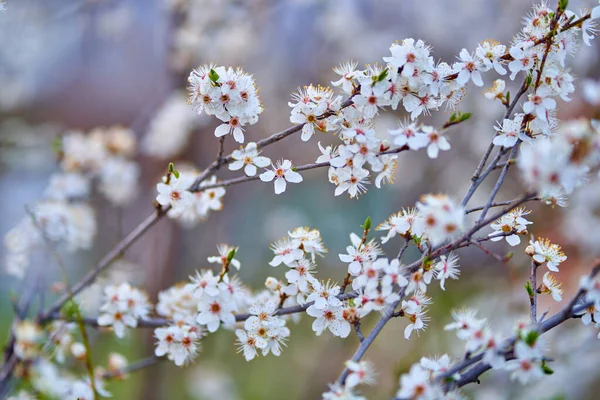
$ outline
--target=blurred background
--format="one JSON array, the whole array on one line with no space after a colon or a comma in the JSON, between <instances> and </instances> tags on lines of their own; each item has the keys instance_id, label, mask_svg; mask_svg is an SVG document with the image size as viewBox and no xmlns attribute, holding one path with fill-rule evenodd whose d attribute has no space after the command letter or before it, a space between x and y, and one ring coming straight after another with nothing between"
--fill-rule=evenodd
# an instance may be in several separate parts
<instances>
[{"instance_id":1,"label":"blurred background","mask_svg":"<svg viewBox=\"0 0 600 400\"><path fill-rule=\"evenodd\" d=\"M51 173L60 170L51 143L64 131L118 125L133 129L139 143L135 160L141 167L140 188L131 206L113 206L100 196L92 198L99 229L92 250L64 254L72 282L82 275L104 254L151 212L156 183L170 161L202 168L215 158L218 142L213 133L217 119L196 115L185 102L186 79L191 69L208 62L241 67L254 75L265 110L258 123L246 130L247 141L256 141L290 126L288 100L297 87L311 83L325 85L337 79L331 68L350 59L363 63L382 62L392 42L413 36L433 46L434 58L452 62L463 47L471 50L488 37L508 45L532 4L522 0L377 0L280 0L7 0L6 12L0 14L0 232L4 235L26 215L25 208L41 198ZM238 245L244 283L259 291L270 274L283 279L283 270L270 268L269 244L297 226L306 225L320 230L330 254L318 262L319 277L342 281L346 267L337 259L367 216L377 224L402 207L412 206L421 194L443 192L462 199L471 176L505 109L484 99L482 92L498 77L491 72L484 76L485 88L473 87L459 109L473 113L473 118L448 133L453 148L432 162L421 152L402 153L395 184L372 189L358 200L333 196L334 186L328 183L325 169L306 171L302 185L291 185L283 196L274 195L270 184L254 182L228 188L223 211L212 213L205 222L187 230L166 219L159 222L102 281L117 283L127 280L146 289L154 303L157 292L187 278L197 269L210 267L205 258L216 254L217 243ZM246 363L235 351L233 332L222 331L203 340L203 351L195 363L182 370L165 361L108 386L114 398L231 400L236 399L315 399L339 375L344 361L350 358L359 341L353 336L341 341L327 334L315 338L307 318L292 328L291 340L281 357L267 356ZM392 320L366 355L378 372L378 385L363 389L369 399L389 399L398 388L398 377L420 358L446 352L460 358L463 346L442 330L453 307L473 306L497 328L505 331L527 317L528 299L523 287L529 268L521 245L509 264L503 264L477 250L461 250L461 280L448 282L446 293L433 288L430 328L419 337L403 340L404 320ZM486 374L474 397L489 399L594 399L600 386L600 343L593 328L580 329L580 322L570 322L548 335L556 375L526 389L509 384L506 373ZM579 278L600 253L600 185L593 184L575 193L568 209L534 206L532 232L562 244L569 258L558 275L567 297L573 294ZM121 351L131 361L153 354L152 331L139 329L118 342L114 336L92 332L93 359L103 363L110 351ZM273 159L288 158L298 165L313 162L319 154L316 142L333 143L335 138L322 135L305 144L296 135L266 149L265 154ZM27 284L3 274L0 280L0 341L5 344L13 314L10 298ZM600 78L598 38L569 62L579 84L584 77ZM570 103L559 102L561 120L593 115L577 94ZM60 278L52 258L41 249L32 262L42 264L48 287ZM523 192L514 170L497 200L510 200ZM377 133L383 137L405 114L388 112L380 117ZM483 204L495 178L479 189L469 206ZM441 111L420 121L439 126L449 116ZM503 241L489 247L502 255L512 250ZM563 304L552 304L544 298L539 310L557 311ZM592 6L596 1L571 1L570 10ZM383 248L395 255L399 242L392 240ZM367 330L376 322L376 315L365 319L362 329ZM220 171L220 180L240 174ZM227 153L238 147L228 140ZM517 83L506 81L514 92Z\"/></svg>"}]
</instances>

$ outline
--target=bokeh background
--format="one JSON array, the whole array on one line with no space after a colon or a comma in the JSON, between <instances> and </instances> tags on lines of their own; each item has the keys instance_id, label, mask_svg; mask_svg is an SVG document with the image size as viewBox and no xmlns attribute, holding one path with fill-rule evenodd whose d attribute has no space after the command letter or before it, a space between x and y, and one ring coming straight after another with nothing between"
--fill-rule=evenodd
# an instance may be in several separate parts
<instances>
[{"instance_id":1,"label":"bokeh background","mask_svg":"<svg viewBox=\"0 0 600 400\"><path fill-rule=\"evenodd\" d=\"M452 62L463 47L473 50L478 42L491 38L508 45L532 3L521 0L362 0L236 0L7 0L7 10L0 17L0 234L5 234L25 216L25 208L41 197L51 172L59 171L52 140L69 129L87 131L100 126L121 125L132 128L141 144L136 159L142 169L141 186L133 206L114 207L99 196L92 201L97 214L98 232L93 250L64 255L72 281L84 274L99 258L151 212L156 183L170 161L204 167L216 156L217 140L212 133L218 121L195 114L185 103L186 78L192 68L213 61L220 65L241 66L255 77L265 109L258 123L247 130L247 139L255 141L290 126L288 99L298 86L336 81L331 68L349 59L364 63L381 62L392 42L408 37L421 38L434 47L434 58ZM307 171L302 185L291 185L283 196L274 196L270 183L252 182L228 188L223 210L196 227L186 230L165 219L132 247L115 271L102 278L104 283L128 280L147 289L154 302L158 291L186 278L197 269L210 267L205 258L215 254L218 242L240 246L241 277L251 288L260 289L269 274L282 278L283 271L269 267L269 244L298 225L320 229L330 254L318 262L319 277L342 280L346 271L337 256L349 243L349 232L358 232L367 215L377 224L404 206L412 206L422 193L445 192L462 199L472 173L494 133L493 126L503 113L502 105L484 100L482 88L473 87L459 109L473 113L473 118L450 133L452 149L431 162L423 153L402 153L395 184L372 190L358 200L334 196L324 170ZM359 342L353 335L344 341L328 335L315 337L306 318L293 328L290 342L281 357L262 357L247 364L235 351L233 332L223 331L205 338L201 355L195 363L182 370L165 361L131 376L127 381L108 384L116 399L315 399L337 376ZM506 333L518 322L527 318L528 300L523 285L529 269L521 245L506 265L476 250L461 250L462 279L448 283L446 293L433 288L430 327L421 337L402 338L406 320L393 320L366 354L378 370L378 385L363 390L370 399L389 399L398 387L398 377L421 357L446 352L460 358L463 346L442 329L454 307L473 306L497 329ZM582 329L576 321L548 335L556 374L539 384L524 389L508 384L507 373L487 373L473 397L489 399L595 399L600 385L600 343L593 328ZM532 232L563 244L569 258L559 274L567 296L573 293L580 277L600 253L600 186L593 183L575 194L568 209L534 206ZM132 361L153 353L152 331L139 329L123 340L92 331L93 358L103 363L109 351L120 351ZM298 164L313 162L319 153L315 142L332 143L334 138L322 135L305 144L296 135L268 148L264 154L274 159L284 157ZM0 278L0 342L5 343L13 315L10 299L27 284L2 274ZM570 63L578 84L586 77L600 78L598 38ZM561 102L559 116L565 119L594 114L577 94L570 103ZM168 139L185 144L168 157L156 157L143 143ZM58 269L49 255L40 250L33 262L42 263L48 286L59 279ZM514 170L497 200L512 199L524 190ZM406 115L388 112L379 118L377 130L382 137ZM469 205L483 204L492 182L481 187ZM439 112L423 121L440 125L449 115ZM543 301L539 310L557 311L562 306ZM503 255L511 250L502 242L489 247ZM571 1L571 10L595 4L591 1ZM395 255L399 244L393 240L383 248ZM488 88L496 77L491 72L483 78ZM372 315L362 325L367 330L377 321ZM240 174L220 171L220 179ZM229 140L226 152L237 147Z\"/></svg>"}]
</instances>

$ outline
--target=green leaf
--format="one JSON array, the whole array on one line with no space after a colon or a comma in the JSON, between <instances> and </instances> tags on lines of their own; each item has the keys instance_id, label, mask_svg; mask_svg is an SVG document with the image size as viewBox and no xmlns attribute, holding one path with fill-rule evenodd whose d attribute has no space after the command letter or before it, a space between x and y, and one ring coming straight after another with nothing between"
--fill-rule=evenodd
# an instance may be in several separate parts
<instances>
[{"instance_id":1,"label":"green leaf","mask_svg":"<svg viewBox=\"0 0 600 400\"><path fill-rule=\"evenodd\" d=\"M80 315L79 309L79 305L75 300L71 299L64 304L61 310L61 312L66 318L70 320L74 320L77 319L78 315Z\"/></svg>"},{"instance_id":2,"label":"green leaf","mask_svg":"<svg viewBox=\"0 0 600 400\"><path fill-rule=\"evenodd\" d=\"M374 83L380 82L386 79L388 75L389 70L386 68L382 70L379 75L371 77Z\"/></svg>"},{"instance_id":3,"label":"green leaf","mask_svg":"<svg viewBox=\"0 0 600 400\"><path fill-rule=\"evenodd\" d=\"M172 171L172 172L174 176L178 179L179 179L180 175L179 171L175 170Z\"/></svg>"},{"instance_id":4,"label":"green leaf","mask_svg":"<svg viewBox=\"0 0 600 400\"><path fill-rule=\"evenodd\" d=\"M219 79L220 77L217 72L213 69L212 68L209 72L209 78L211 81L216 83Z\"/></svg>"},{"instance_id":5,"label":"green leaf","mask_svg":"<svg viewBox=\"0 0 600 400\"><path fill-rule=\"evenodd\" d=\"M564 11L568 6L569 1L567 0L559 0L559 10Z\"/></svg>"},{"instance_id":6,"label":"green leaf","mask_svg":"<svg viewBox=\"0 0 600 400\"><path fill-rule=\"evenodd\" d=\"M451 114L451 115L449 119L450 122L454 122L457 121L457 115L458 114L455 113Z\"/></svg>"},{"instance_id":7,"label":"green leaf","mask_svg":"<svg viewBox=\"0 0 600 400\"><path fill-rule=\"evenodd\" d=\"M168 168L168 172L173 173L174 171L174 165L173 163L169 163Z\"/></svg>"},{"instance_id":8,"label":"green leaf","mask_svg":"<svg viewBox=\"0 0 600 400\"><path fill-rule=\"evenodd\" d=\"M461 113L460 117L460 121L462 122L468 120L472 115L472 113L468 112L466 113Z\"/></svg>"},{"instance_id":9,"label":"green leaf","mask_svg":"<svg viewBox=\"0 0 600 400\"><path fill-rule=\"evenodd\" d=\"M233 259L235 256L236 252L236 248L232 248L229 252L227 256L227 262L230 263Z\"/></svg>"},{"instance_id":10,"label":"green leaf","mask_svg":"<svg viewBox=\"0 0 600 400\"><path fill-rule=\"evenodd\" d=\"M533 346L536 342L539 336L539 334L537 331L533 330L532 330L530 331L529 331L524 339L525 343L529 346Z\"/></svg>"},{"instance_id":11,"label":"green leaf","mask_svg":"<svg viewBox=\"0 0 600 400\"><path fill-rule=\"evenodd\" d=\"M546 363L545 361L542 361L542 363L541 367L544 374L548 375L552 375L554 372Z\"/></svg>"},{"instance_id":12,"label":"green leaf","mask_svg":"<svg viewBox=\"0 0 600 400\"><path fill-rule=\"evenodd\" d=\"M530 298L532 298L534 296L534 292L529 281L527 281L524 286Z\"/></svg>"},{"instance_id":13,"label":"green leaf","mask_svg":"<svg viewBox=\"0 0 600 400\"><path fill-rule=\"evenodd\" d=\"M62 151L62 137L60 136L54 137L51 143L52 150L57 154L60 154Z\"/></svg>"},{"instance_id":14,"label":"green leaf","mask_svg":"<svg viewBox=\"0 0 600 400\"><path fill-rule=\"evenodd\" d=\"M420 244L421 238L415 234L413 234L412 237L412 239L417 246Z\"/></svg>"},{"instance_id":15,"label":"green leaf","mask_svg":"<svg viewBox=\"0 0 600 400\"><path fill-rule=\"evenodd\" d=\"M370 216L368 216L365 221L362 227L365 231L369 231L371 229L372 223Z\"/></svg>"}]
</instances>

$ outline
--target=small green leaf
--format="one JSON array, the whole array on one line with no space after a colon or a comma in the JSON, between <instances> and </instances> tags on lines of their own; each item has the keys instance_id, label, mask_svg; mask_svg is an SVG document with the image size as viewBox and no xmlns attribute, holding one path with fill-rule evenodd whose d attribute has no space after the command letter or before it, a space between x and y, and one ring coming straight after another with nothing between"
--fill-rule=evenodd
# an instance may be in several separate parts
<instances>
[{"instance_id":1,"label":"small green leaf","mask_svg":"<svg viewBox=\"0 0 600 400\"><path fill-rule=\"evenodd\" d=\"M552 375L554 372L546 363L545 361L542 361L542 363L541 367L544 374L548 375Z\"/></svg>"},{"instance_id":2,"label":"small green leaf","mask_svg":"<svg viewBox=\"0 0 600 400\"><path fill-rule=\"evenodd\" d=\"M535 344L539 336L539 334L538 332L534 330L530 330L527 334L524 340L527 345L531 347Z\"/></svg>"},{"instance_id":3,"label":"small green leaf","mask_svg":"<svg viewBox=\"0 0 600 400\"><path fill-rule=\"evenodd\" d=\"M67 319L72 320L77 319L77 316L80 315L79 310L79 304L75 301L73 299L69 299L63 306L61 312Z\"/></svg>"},{"instance_id":4,"label":"small green leaf","mask_svg":"<svg viewBox=\"0 0 600 400\"><path fill-rule=\"evenodd\" d=\"M52 140L51 145L53 152L57 153L55 154L60 154L62 151L62 138L61 136L57 136Z\"/></svg>"},{"instance_id":5,"label":"small green leaf","mask_svg":"<svg viewBox=\"0 0 600 400\"><path fill-rule=\"evenodd\" d=\"M524 286L530 298L532 298L534 296L534 292L529 281L527 281Z\"/></svg>"},{"instance_id":6,"label":"small green leaf","mask_svg":"<svg viewBox=\"0 0 600 400\"><path fill-rule=\"evenodd\" d=\"M412 237L412 239L417 246L420 244L421 238L415 234L413 234Z\"/></svg>"},{"instance_id":7,"label":"small green leaf","mask_svg":"<svg viewBox=\"0 0 600 400\"><path fill-rule=\"evenodd\" d=\"M173 163L169 163L168 168L168 172L173 173L174 171L174 165Z\"/></svg>"},{"instance_id":8,"label":"small green leaf","mask_svg":"<svg viewBox=\"0 0 600 400\"><path fill-rule=\"evenodd\" d=\"M455 113L451 114L451 115L449 119L450 122L454 122L457 121L457 115L458 114Z\"/></svg>"},{"instance_id":9,"label":"small green leaf","mask_svg":"<svg viewBox=\"0 0 600 400\"><path fill-rule=\"evenodd\" d=\"M292 166L291 170L295 172L297 172L297 170L295 166Z\"/></svg>"},{"instance_id":10,"label":"small green leaf","mask_svg":"<svg viewBox=\"0 0 600 400\"><path fill-rule=\"evenodd\" d=\"M217 72L213 69L212 68L209 72L209 78L211 81L216 83L219 79L220 77Z\"/></svg>"},{"instance_id":11,"label":"small green leaf","mask_svg":"<svg viewBox=\"0 0 600 400\"><path fill-rule=\"evenodd\" d=\"M180 174L179 171L175 170L172 171L172 172L175 177L175 178L179 179L180 178Z\"/></svg>"},{"instance_id":12,"label":"small green leaf","mask_svg":"<svg viewBox=\"0 0 600 400\"><path fill-rule=\"evenodd\" d=\"M529 86L532 84L533 80L533 78L531 74L529 74L526 79L526 83L528 87Z\"/></svg>"},{"instance_id":13,"label":"small green leaf","mask_svg":"<svg viewBox=\"0 0 600 400\"><path fill-rule=\"evenodd\" d=\"M369 231L371 229L372 223L370 216L368 216L365 221L362 227L365 231Z\"/></svg>"},{"instance_id":14,"label":"small green leaf","mask_svg":"<svg viewBox=\"0 0 600 400\"><path fill-rule=\"evenodd\" d=\"M227 262L230 263L233 259L235 256L236 252L236 248L232 248L229 252L227 256Z\"/></svg>"},{"instance_id":15,"label":"small green leaf","mask_svg":"<svg viewBox=\"0 0 600 400\"><path fill-rule=\"evenodd\" d=\"M466 113L461 113L460 117L460 121L462 122L468 120L472 115L472 113L468 112Z\"/></svg>"},{"instance_id":16,"label":"small green leaf","mask_svg":"<svg viewBox=\"0 0 600 400\"><path fill-rule=\"evenodd\" d=\"M568 6L569 1L567 0L559 0L559 10L564 11Z\"/></svg>"},{"instance_id":17,"label":"small green leaf","mask_svg":"<svg viewBox=\"0 0 600 400\"><path fill-rule=\"evenodd\" d=\"M506 101L509 105L510 103L510 91L507 91L506 96L505 94Z\"/></svg>"},{"instance_id":18,"label":"small green leaf","mask_svg":"<svg viewBox=\"0 0 600 400\"><path fill-rule=\"evenodd\" d=\"M388 75L388 69L386 68L382 70L379 75L375 76L372 76L372 79L373 83L381 82L382 81L386 79Z\"/></svg>"}]
</instances>

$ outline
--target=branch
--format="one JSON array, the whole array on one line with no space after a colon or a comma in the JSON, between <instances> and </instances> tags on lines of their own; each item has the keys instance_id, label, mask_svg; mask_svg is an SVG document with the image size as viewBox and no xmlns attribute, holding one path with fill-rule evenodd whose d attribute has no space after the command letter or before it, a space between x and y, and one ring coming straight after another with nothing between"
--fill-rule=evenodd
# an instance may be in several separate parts
<instances>
[{"instance_id":1,"label":"branch","mask_svg":"<svg viewBox=\"0 0 600 400\"><path fill-rule=\"evenodd\" d=\"M142 328L155 328L170 325L174 323L172 320L162 317L155 317L137 321L137 327ZM284 308L278 309L273 315L281 316L282 315L297 314L295 313L305 312L307 308L314 304L314 302L309 302L302 305L296 305ZM83 317L82 320L85 324L97 328L106 328L106 326L98 326L97 317ZM355 298L358 296L358 292L347 292L336 297L341 300L345 300ZM54 314L49 316L49 320L63 320L71 322L71 319L67 318L59 313ZM246 320L254 314L246 313L235 315L236 322L241 322Z\"/></svg>"}]
</instances>

